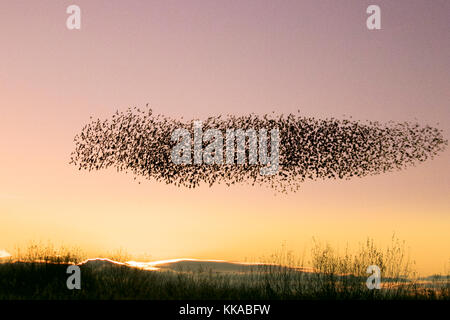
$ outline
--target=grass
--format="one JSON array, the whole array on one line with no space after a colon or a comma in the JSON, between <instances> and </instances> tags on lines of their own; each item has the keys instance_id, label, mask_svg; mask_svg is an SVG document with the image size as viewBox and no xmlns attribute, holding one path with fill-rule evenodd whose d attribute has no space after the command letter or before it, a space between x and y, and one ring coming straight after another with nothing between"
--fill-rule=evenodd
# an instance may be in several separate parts
<instances>
[{"instance_id":1,"label":"grass","mask_svg":"<svg viewBox=\"0 0 450 320\"><path fill-rule=\"evenodd\" d=\"M346 248L342 254L328 245L315 241L311 251L311 259L306 264L284 248L280 251L265 259L264 264L252 266L247 273L219 273L207 268L184 270L148 271L123 265L111 264L101 267L86 264L81 266L81 290L68 290L66 286L67 277L66 270L69 265L83 261L87 256L78 248L55 248L51 245L31 244L24 250L19 250L8 260L0 264L0 299L149 299L154 300L191 299L206 300L211 299L278 300L319 299L381 300L417 299L424 300L450 300L450 277L437 275L427 279L419 278L413 269L414 265L405 253L405 245L393 237L391 244L383 250L377 248L372 240L368 240L353 253ZM381 290L369 290L366 286L366 270L369 265L380 266L383 286ZM130 258L122 249L104 256L117 261L126 261Z\"/></svg>"}]
</instances>

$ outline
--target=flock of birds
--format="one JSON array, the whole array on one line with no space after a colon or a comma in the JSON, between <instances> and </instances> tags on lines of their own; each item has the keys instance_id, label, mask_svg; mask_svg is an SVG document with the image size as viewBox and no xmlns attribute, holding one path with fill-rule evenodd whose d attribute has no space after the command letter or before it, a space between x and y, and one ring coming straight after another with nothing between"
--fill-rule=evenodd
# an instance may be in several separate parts
<instances>
[{"instance_id":1,"label":"flock of birds","mask_svg":"<svg viewBox=\"0 0 450 320\"><path fill-rule=\"evenodd\" d=\"M114 167L119 171L130 172L137 178L141 177L189 188L194 188L203 183L211 185L215 183L224 183L229 186L238 183L247 183L253 185L265 185L281 192L296 191L306 179L345 179L377 174L400 169L429 159L445 149L448 143L439 129L408 122L397 123L391 122L383 124L378 122L331 119L319 119L292 114L275 116L276 115L214 116L203 120L203 129L220 129L224 134L226 129L265 129L269 132L272 128L277 128L280 134L279 155L279 169L275 175L260 175L261 164L174 164L171 159L171 150L178 143L171 140L172 132L178 128L184 128L193 133L193 122L186 122L161 115L154 115L151 108L145 108L130 108L121 112L117 111L110 119L100 120L93 120L82 128L81 133L74 137L75 147L70 162L80 169L97 170Z\"/></svg>"}]
</instances>

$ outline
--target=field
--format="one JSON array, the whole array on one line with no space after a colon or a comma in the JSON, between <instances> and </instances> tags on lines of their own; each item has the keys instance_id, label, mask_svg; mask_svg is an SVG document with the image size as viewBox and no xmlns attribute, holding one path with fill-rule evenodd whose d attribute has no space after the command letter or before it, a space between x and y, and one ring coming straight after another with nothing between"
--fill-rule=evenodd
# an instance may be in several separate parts
<instances>
[{"instance_id":1,"label":"field","mask_svg":"<svg viewBox=\"0 0 450 320\"><path fill-rule=\"evenodd\" d=\"M417 276L413 269L413 264L405 254L404 244L393 238L391 245L383 250L378 249L370 239L352 254L347 250L341 254L328 245L316 242L311 251L311 260L306 264L284 248L259 264L239 264L227 262L192 260L185 260L162 263L152 270L128 261L129 257L122 252L109 254L109 259L96 259L86 260L80 250L62 248L56 249L51 246L32 245L0 263L0 300L44 299L49 300L86 299L101 300L105 299L196 300L268 300L409 300L413 299L426 300L450 300L450 276L436 275L424 278ZM65 284L70 275L66 273L67 267L74 264L79 264L81 271L81 290L69 290ZM378 265L381 270L381 289L367 289L366 282L369 275L366 271L368 265Z\"/></svg>"}]
</instances>

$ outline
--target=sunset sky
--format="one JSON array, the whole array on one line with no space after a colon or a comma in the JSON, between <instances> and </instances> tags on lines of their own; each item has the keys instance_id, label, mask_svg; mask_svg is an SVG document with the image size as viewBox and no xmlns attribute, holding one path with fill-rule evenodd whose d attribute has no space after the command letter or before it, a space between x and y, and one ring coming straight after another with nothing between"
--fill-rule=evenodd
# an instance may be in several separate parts
<instances>
[{"instance_id":1,"label":"sunset sky","mask_svg":"<svg viewBox=\"0 0 450 320\"><path fill-rule=\"evenodd\" d=\"M450 138L450 0L345 1L324 0L268 1L231 0L223 1L90 1L17 1L0 1L0 249L10 252L32 240L50 241L56 244L76 245L93 252L123 248L131 254L149 254L154 260L186 257L203 259L254 260L274 252L284 243L299 256L310 247L312 236L342 249L348 244L352 248L370 236L382 247L389 242L393 233L407 244L418 271L424 274L443 272L450 267L450 153L448 149L434 159L402 171L344 181L306 181L298 192L286 195L261 187L215 185L191 190L145 180L139 185L130 174L118 173L113 169L94 172L80 171L68 163L74 147L73 139L90 117L107 118L116 111L149 103L156 113L189 119L229 113L236 114L293 113L300 109L302 114L319 118L352 116L353 120L415 121L441 128L446 139ZM367 6L375 3L381 7L381 30L366 29ZM81 9L81 30L68 30L66 7L76 3Z\"/></svg>"}]
</instances>

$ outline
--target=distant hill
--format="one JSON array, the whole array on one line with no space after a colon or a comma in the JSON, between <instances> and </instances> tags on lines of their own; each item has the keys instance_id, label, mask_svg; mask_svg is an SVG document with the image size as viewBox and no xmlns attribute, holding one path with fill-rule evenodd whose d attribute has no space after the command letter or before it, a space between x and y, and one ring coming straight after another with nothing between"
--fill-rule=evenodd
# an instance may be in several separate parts
<instances>
[{"instance_id":1,"label":"distant hill","mask_svg":"<svg viewBox=\"0 0 450 320\"><path fill-rule=\"evenodd\" d=\"M116 267L121 266L135 267L146 270L155 271L194 272L233 273L240 273L238 274L248 273L254 271L266 271L287 270L301 272L310 272L313 270L306 269L283 267L277 265L267 264L245 263L216 260L181 259L166 260L150 262L143 262L129 261L124 263L102 258L88 259L78 265L94 268Z\"/></svg>"}]
</instances>

